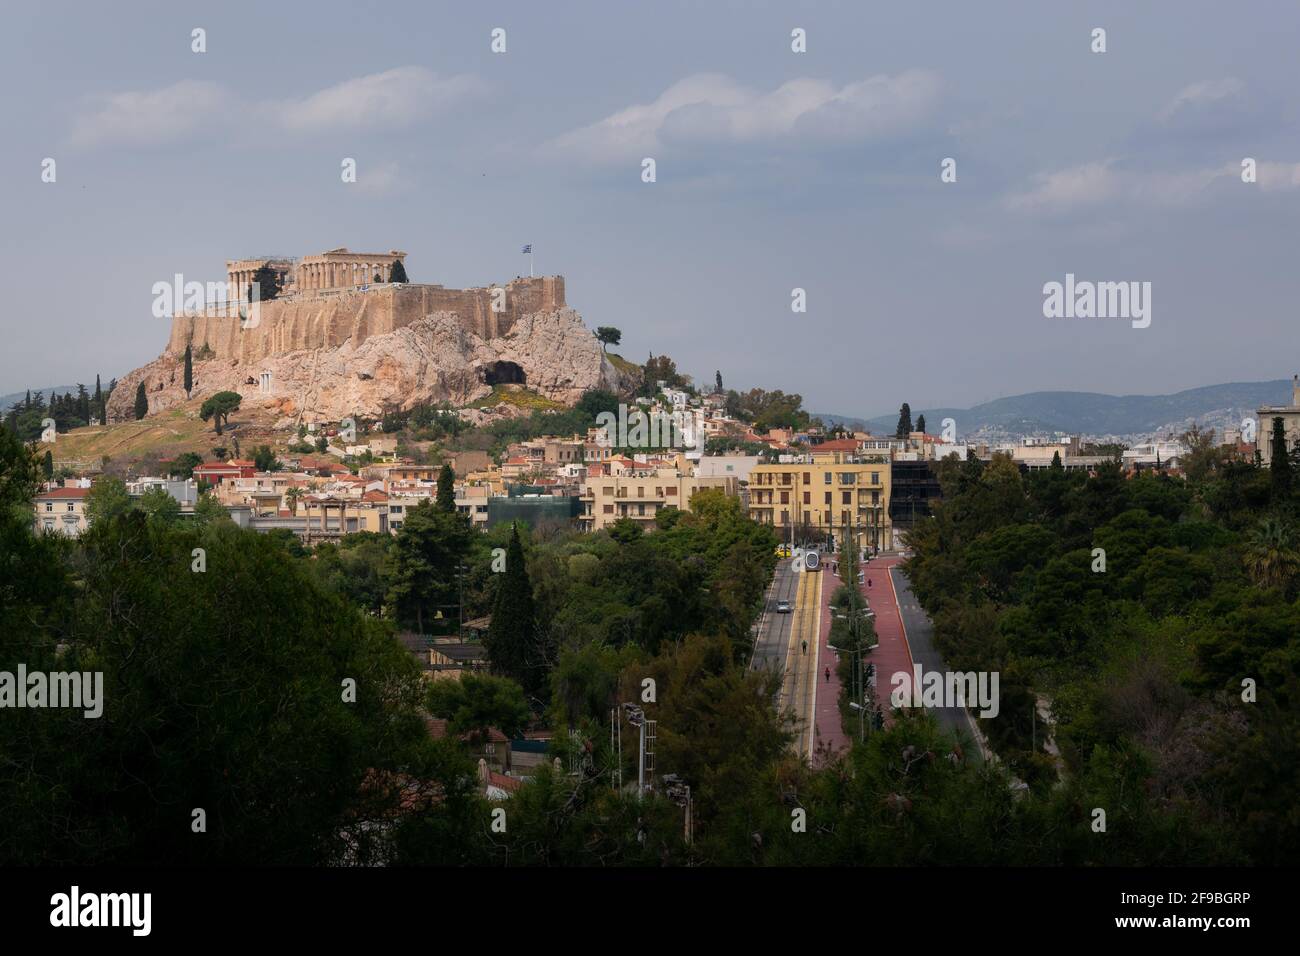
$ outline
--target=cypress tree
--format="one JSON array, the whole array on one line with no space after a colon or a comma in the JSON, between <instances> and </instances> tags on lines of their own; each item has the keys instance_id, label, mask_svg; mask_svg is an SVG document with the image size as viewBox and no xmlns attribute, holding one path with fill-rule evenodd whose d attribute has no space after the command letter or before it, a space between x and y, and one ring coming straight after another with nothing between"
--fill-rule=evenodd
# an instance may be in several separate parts
<instances>
[{"instance_id":1,"label":"cypress tree","mask_svg":"<svg viewBox=\"0 0 1300 956\"><path fill-rule=\"evenodd\" d=\"M137 387L134 404L134 416L135 420L141 420L148 414L148 402L146 394L144 381L142 380Z\"/></svg>"},{"instance_id":2,"label":"cypress tree","mask_svg":"<svg viewBox=\"0 0 1300 956\"><path fill-rule=\"evenodd\" d=\"M1286 442L1284 420L1280 417L1272 418L1271 457L1270 468L1274 498L1282 499L1289 495L1291 488L1290 462Z\"/></svg>"},{"instance_id":3,"label":"cypress tree","mask_svg":"<svg viewBox=\"0 0 1300 956\"><path fill-rule=\"evenodd\" d=\"M390 282L397 283L406 283L409 281L403 264L401 260L395 260L390 271Z\"/></svg>"},{"instance_id":4,"label":"cypress tree","mask_svg":"<svg viewBox=\"0 0 1300 956\"><path fill-rule=\"evenodd\" d=\"M517 527L512 525L512 534L506 556L506 565L499 582L486 644L493 671L498 674L512 678L528 689L535 685L529 664L535 637L535 613L533 597Z\"/></svg>"},{"instance_id":5,"label":"cypress tree","mask_svg":"<svg viewBox=\"0 0 1300 956\"><path fill-rule=\"evenodd\" d=\"M45 453L42 466L44 475L47 481L51 480L53 476L53 460L51 451L47 450Z\"/></svg>"},{"instance_id":6,"label":"cypress tree","mask_svg":"<svg viewBox=\"0 0 1300 956\"><path fill-rule=\"evenodd\" d=\"M438 476L435 509L441 512L454 512L456 509L454 497L454 472L449 464L444 464Z\"/></svg>"},{"instance_id":7,"label":"cypress tree","mask_svg":"<svg viewBox=\"0 0 1300 956\"><path fill-rule=\"evenodd\" d=\"M907 438L913 429L911 416L910 405L906 402L901 405L899 420L896 430L896 438L903 439Z\"/></svg>"},{"instance_id":8,"label":"cypress tree","mask_svg":"<svg viewBox=\"0 0 1300 956\"><path fill-rule=\"evenodd\" d=\"M926 424L924 415L923 414L918 417L916 424L916 431L924 433L926 430Z\"/></svg>"},{"instance_id":9,"label":"cypress tree","mask_svg":"<svg viewBox=\"0 0 1300 956\"><path fill-rule=\"evenodd\" d=\"M186 394L189 396L192 390L193 375L192 372L192 346L187 344L184 355L184 364L183 383Z\"/></svg>"}]
</instances>

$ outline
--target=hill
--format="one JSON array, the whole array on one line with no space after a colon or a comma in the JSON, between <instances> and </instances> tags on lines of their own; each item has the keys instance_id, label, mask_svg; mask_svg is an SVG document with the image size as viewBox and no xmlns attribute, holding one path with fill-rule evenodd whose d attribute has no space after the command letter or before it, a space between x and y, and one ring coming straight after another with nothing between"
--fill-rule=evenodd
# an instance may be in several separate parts
<instances>
[{"instance_id":1,"label":"hill","mask_svg":"<svg viewBox=\"0 0 1300 956\"><path fill-rule=\"evenodd\" d=\"M954 418L960 435L984 431L1030 434L1056 431L1098 436L1135 436L1185 428L1194 421L1219 428L1253 414L1260 405L1290 403L1292 382L1282 379L1266 382L1232 383L1200 387L1166 395L1131 395L1117 396L1087 392L1043 391L1001 398L969 408L912 408L913 421L923 413L929 432L936 433L943 418ZM878 433L892 433L897 425L898 411L867 419L835 414L816 414L825 421L857 425Z\"/></svg>"}]
</instances>

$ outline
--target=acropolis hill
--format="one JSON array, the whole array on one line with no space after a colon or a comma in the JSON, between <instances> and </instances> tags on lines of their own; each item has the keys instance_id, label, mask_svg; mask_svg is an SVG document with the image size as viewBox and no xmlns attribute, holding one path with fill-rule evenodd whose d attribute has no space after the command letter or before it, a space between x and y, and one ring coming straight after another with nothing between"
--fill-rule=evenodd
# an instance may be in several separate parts
<instances>
[{"instance_id":1,"label":"acropolis hill","mask_svg":"<svg viewBox=\"0 0 1300 956\"><path fill-rule=\"evenodd\" d=\"M234 260L227 263L230 303L173 313L168 343L161 357L121 378L109 401L109 418L114 421L131 419L137 383L144 380L150 414L227 389L241 393L246 407L262 406L288 422L337 421L348 416L371 416L433 400L465 405L490 393L496 383L519 383L551 399L571 403L592 387L619 388L621 378L577 313L566 306L564 277L518 278L497 287L450 289L438 284L390 282L391 269L406 253L358 253L337 249L299 259L278 258ZM264 267L280 277L281 291L273 300L248 304L253 276ZM183 357L187 345L192 349L194 389L189 397L183 389Z\"/></svg>"}]
</instances>

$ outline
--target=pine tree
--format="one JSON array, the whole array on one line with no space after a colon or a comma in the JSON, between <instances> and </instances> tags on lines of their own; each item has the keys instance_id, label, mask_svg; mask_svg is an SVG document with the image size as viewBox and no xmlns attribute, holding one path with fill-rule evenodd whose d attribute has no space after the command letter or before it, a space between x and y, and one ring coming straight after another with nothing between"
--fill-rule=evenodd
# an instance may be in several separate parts
<instances>
[{"instance_id":1,"label":"pine tree","mask_svg":"<svg viewBox=\"0 0 1300 956\"><path fill-rule=\"evenodd\" d=\"M910 406L906 402L901 405L899 420L896 431L896 438L901 439L905 439L913 431Z\"/></svg>"},{"instance_id":2,"label":"pine tree","mask_svg":"<svg viewBox=\"0 0 1300 956\"><path fill-rule=\"evenodd\" d=\"M501 573L486 645L494 673L514 679L526 688L535 687L530 662L535 634L535 613L533 596L517 526L512 526L511 539L507 550L505 570Z\"/></svg>"},{"instance_id":3,"label":"pine tree","mask_svg":"<svg viewBox=\"0 0 1300 956\"><path fill-rule=\"evenodd\" d=\"M135 420L141 420L148 414L148 401L146 393L144 380L142 380L137 387L134 404L134 416Z\"/></svg>"},{"instance_id":4,"label":"pine tree","mask_svg":"<svg viewBox=\"0 0 1300 956\"><path fill-rule=\"evenodd\" d=\"M183 385L185 391L188 397L192 390L193 385L192 358L192 346L187 344L184 355L184 362Z\"/></svg>"},{"instance_id":5,"label":"pine tree","mask_svg":"<svg viewBox=\"0 0 1300 956\"><path fill-rule=\"evenodd\" d=\"M924 433L926 430L926 422L923 413L918 418L916 424L916 431Z\"/></svg>"},{"instance_id":6,"label":"pine tree","mask_svg":"<svg viewBox=\"0 0 1300 956\"><path fill-rule=\"evenodd\" d=\"M437 511L444 512L452 512L456 510L454 495L454 472L449 464L444 464L439 474L437 485L436 501L435 506Z\"/></svg>"}]
</instances>

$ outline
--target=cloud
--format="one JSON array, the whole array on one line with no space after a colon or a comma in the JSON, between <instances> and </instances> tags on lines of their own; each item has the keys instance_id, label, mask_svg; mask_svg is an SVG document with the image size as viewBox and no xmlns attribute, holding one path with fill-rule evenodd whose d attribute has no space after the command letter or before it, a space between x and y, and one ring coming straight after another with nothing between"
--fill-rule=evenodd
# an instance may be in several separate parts
<instances>
[{"instance_id":1,"label":"cloud","mask_svg":"<svg viewBox=\"0 0 1300 956\"><path fill-rule=\"evenodd\" d=\"M371 127L396 127L410 124L484 93L484 84L474 76L466 75L440 77L424 67L409 66L348 80L300 99L280 101L266 106L286 129L293 131L313 131Z\"/></svg>"},{"instance_id":2,"label":"cloud","mask_svg":"<svg viewBox=\"0 0 1300 956\"><path fill-rule=\"evenodd\" d=\"M378 164L358 163L356 190L364 194L377 197L389 195L395 192L402 181L399 166L396 162L383 162Z\"/></svg>"},{"instance_id":3,"label":"cloud","mask_svg":"<svg viewBox=\"0 0 1300 956\"><path fill-rule=\"evenodd\" d=\"M1258 162L1257 167L1257 180L1261 188L1266 191L1300 189L1300 163Z\"/></svg>"},{"instance_id":4,"label":"cloud","mask_svg":"<svg viewBox=\"0 0 1300 956\"><path fill-rule=\"evenodd\" d=\"M244 102L216 83L186 80L155 91L113 93L95 98L73 122L72 141L77 146L115 145L154 145L202 135L215 128L242 130L250 113L259 117L269 126L288 132L336 131L363 128L395 128L416 123L486 92L484 83L470 74L440 77L424 67L409 66L348 80L300 98Z\"/></svg>"},{"instance_id":5,"label":"cloud","mask_svg":"<svg viewBox=\"0 0 1300 956\"><path fill-rule=\"evenodd\" d=\"M546 144L543 152L599 163L620 162L660 153L666 148L716 144L851 142L903 132L929 113L937 101L940 84L937 75L918 69L891 76L880 75L840 87L826 81L806 78L794 79L768 92L751 89L722 74L695 74L675 83L650 103L632 105L599 121L564 134Z\"/></svg>"},{"instance_id":6,"label":"cloud","mask_svg":"<svg viewBox=\"0 0 1300 956\"><path fill-rule=\"evenodd\" d=\"M1195 82L1182 89L1174 98L1159 114L1159 119L1163 122L1168 122L1182 111L1199 109L1239 97L1245 91L1245 84L1239 79L1229 77L1221 79Z\"/></svg>"},{"instance_id":7,"label":"cloud","mask_svg":"<svg viewBox=\"0 0 1300 956\"><path fill-rule=\"evenodd\" d=\"M215 117L225 116L232 106L232 97L216 83L186 80L155 91L132 91L102 95L93 100L90 109L75 118L71 137L74 145L85 146L120 143L153 145L174 141L196 134Z\"/></svg>"},{"instance_id":8,"label":"cloud","mask_svg":"<svg viewBox=\"0 0 1300 956\"><path fill-rule=\"evenodd\" d=\"M1006 205L1013 210L1034 213L1056 213L1099 204L1119 201L1128 204L1181 206L1199 200L1217 180L1240 175L1240 165L1227 163L1218 166L1177 171L1142 171L1117 169L1114 159L1086 164L1036 176L1032 189L1006 197ZM1263 182L1263 163L1259 179Z\"/></svg>"},{"instance_id":9,"label":"cloud","mask_svg":"<svg viewBox=\"0 0 1300 956\"><path fill-rule=\"evenodd\" d=\"M1008 204L1013 209L1033 211L1043 210L1052 211L1107 201L1115 197L1120 189L1119 177L1112 168L1112 160L1095 162L1035 176L1035 186L1029 190L1009 197Z\"/></svg>"}]
</instances>

